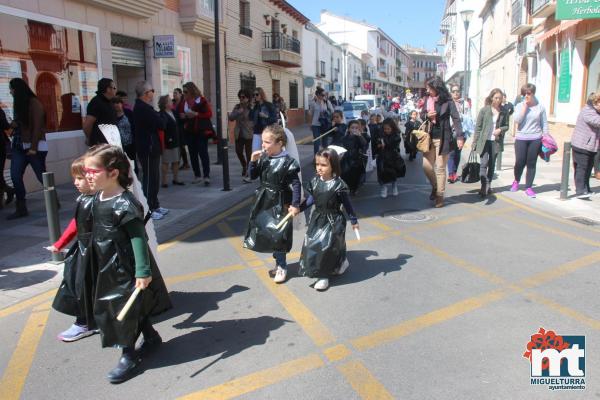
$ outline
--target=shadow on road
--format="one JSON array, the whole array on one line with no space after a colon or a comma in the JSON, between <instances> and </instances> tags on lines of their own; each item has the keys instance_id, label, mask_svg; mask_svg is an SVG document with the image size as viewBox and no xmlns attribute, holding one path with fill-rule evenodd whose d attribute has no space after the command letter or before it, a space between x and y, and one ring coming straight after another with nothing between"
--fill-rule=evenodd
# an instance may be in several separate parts
<instances>
[{"instance_id":1,"label":"shadow on road","mask_svg":"<svg viewBox=\"0 0 600 400\"><path fill-rule=\"evenodd\" d=\"M4 270L0 270L0 290L14 290L38 284L53 278L57 273L56 271L46 270L37 270L19 273L16 273L12 271Z\"/></svg>"}]
</instances>

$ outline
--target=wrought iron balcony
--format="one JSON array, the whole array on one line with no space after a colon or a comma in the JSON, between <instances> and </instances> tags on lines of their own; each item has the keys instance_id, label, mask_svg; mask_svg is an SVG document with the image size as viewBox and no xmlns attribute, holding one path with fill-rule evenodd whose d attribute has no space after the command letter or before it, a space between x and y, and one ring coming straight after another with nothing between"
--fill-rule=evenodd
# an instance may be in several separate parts
<instances>
[{"instance_id":1,"label":"wrought iron balcony","mask_svg":"<svg viewBox=\"0 0 600 400\"><path fill-rule=\"evenodd\" d=\"M251 28L243 26L240 26L240 34L250 37L254 36L253 35L253 32Z\"/></svg>"},{"instance_id":2,"label":"wrought iron balcony","mask_svg":"<svg viewBox=\"0 0 600 400\"><path fill-rule=\"evenodd\" d=\"M511 34L515 35L519 35L524 33L528 31L532 28L532 24L530 23L529 18L528 11L526 7L526 0L515 0L512 4Z\"/></svg>"},{"instance_id":3,"label":"wrought iron balcony","mask_svg":"<svg viewBox=\"0 0 600 400\"><path fill-rule=\"evenodd\" d=\"M285 67L301 67L301 45L299 40L283 33L279 32L265 32L263 35L263 40L262 61Z\"/></svg>"}]
</instances>

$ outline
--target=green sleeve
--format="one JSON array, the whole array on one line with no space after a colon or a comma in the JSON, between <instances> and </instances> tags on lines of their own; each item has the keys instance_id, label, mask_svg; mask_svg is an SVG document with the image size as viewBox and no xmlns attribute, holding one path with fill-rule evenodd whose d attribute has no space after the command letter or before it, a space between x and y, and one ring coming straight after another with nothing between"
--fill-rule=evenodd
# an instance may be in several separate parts
<instances>
[{"instance_id":1,"label":"green sleeve","mask_svg":"<svg viewBox=\"0 0 600 400\"><path fill-rule=\"evenodd\" d=\"M149 251L145 234L145 229L142 221L138 219L133 219L125 224L124 227L130 238L135 260L135 277L140 278L151 277L151 272L149 255Z\"/></svg>"}]
</instances>

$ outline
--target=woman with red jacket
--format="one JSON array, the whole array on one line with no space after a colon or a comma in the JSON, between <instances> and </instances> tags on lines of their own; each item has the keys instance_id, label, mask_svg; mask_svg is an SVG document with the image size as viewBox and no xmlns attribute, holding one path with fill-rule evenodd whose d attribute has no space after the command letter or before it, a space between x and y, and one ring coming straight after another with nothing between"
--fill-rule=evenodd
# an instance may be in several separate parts
<instances>
[{"instance_id":1,"label":"woman with red jacket","mask_svg":"<svg viewBox=\"0 0 600 400\"><path fill-rule=\"evenodd\" d=\"M202 179L198 157L201 161L204 181L205 186L210 184L210 163L208 151L208 139L206 132L212 130L212 121L211 123L212 112L210 104L193 82L187 82L183 86L184 101L180 102L178 111L179 115L184 121L184 130L190 156L190 162L195 175L194 183L199 183Z\"/></svg>"}]
</instances>

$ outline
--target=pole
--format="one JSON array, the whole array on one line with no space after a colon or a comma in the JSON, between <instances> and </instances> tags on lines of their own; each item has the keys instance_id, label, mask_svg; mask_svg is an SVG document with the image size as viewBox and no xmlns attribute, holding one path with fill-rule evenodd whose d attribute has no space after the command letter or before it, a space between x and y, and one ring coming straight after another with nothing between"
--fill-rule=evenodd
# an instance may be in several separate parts
<instances>
[{"instance_id":1,"label":"pole","mask_svg":"<svg viewBox=\"0 0 600 400\"><path fill-rule=\"evenodd\" d=\"M215 69L216 101L217 127L217 135L221 144L220 152L221 156L223 176L223 191L231 191L230 184L228 156L228 137L223 137L222 111L221 96L221 66L219 20L219 9L220 5L218 0L214 0L214 25L215 47Z\"/></svg>"},{"instance_id":2,"label":"pole","mask_svg":"<svg viewBox=\"0 0 600 400\"><path fill-rule=\"evenodd\" d=\"M45 172L43 175L44 196L49 234L50 243L55 243L60 237L60 229L58 213L58 206L55 188L54 172ZM61 253L52 253L52 261L58 263L63 261L63 257Z\"/></svg>"},{"instance_id":3,"label":"pole","mask_svg":"<svg viewBox=\"0 0 600 400\"><path fill-rule=\"evenodd\" d=\"M467 74L468 70L467 66L468 62L468 31L469 23L468 21L464 21L465 38L464 65L464 71L463 92L463 101L466 102L468 97L467 86Z\"/></svg>"},{"instance_id":4,"label":"pole","mask_svg":"<svg viewBox=\"0 0 600 400\"><path fill-rule=\"evenodd\" d=\"M571 142L564 142L563 153L562 174L561 178L561 182L560 199L563 200L567 200L568 193L569 171L570 166Z\"/></svg>"}]
</instances>

